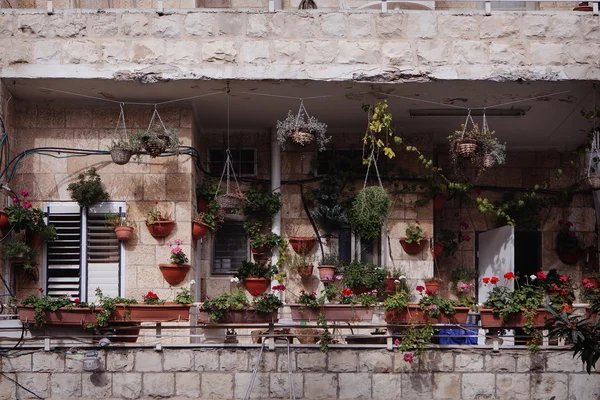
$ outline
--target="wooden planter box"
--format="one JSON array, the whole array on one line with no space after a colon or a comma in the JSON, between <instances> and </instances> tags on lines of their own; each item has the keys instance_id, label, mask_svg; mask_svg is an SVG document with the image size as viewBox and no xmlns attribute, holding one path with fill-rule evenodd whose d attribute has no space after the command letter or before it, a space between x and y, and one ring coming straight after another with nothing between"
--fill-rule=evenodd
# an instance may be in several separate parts
<instances>
[{"instance_id":1,"label":"wooden planter box","mask_svg":"<svg viewBox=\"0 0 600 400\"><path fill-rule=\"evenodd\" d=\"M398 311L385 311L385 319L387 323L410 324L410 323L417 324L424 324L428 323L435 324L466 324L468 315L470 308L468 307L454 307L455 313L454 315L448 316L442 313L438 318L432 318L420 309L420 306L416 304L409 304L406 310Z\"/></svg>"},{"instance_id":2,"label":"wooden planter box","mask_svg":"<svg viewBox=\"0 0 600 400\"><path fill-rule=\"evenodd\" d=\"M94 313L88 307L83 307L75 308L60 308L56 311L45 311L44 316L45 324L50 325L78 325L83 326L97 323ZM26 324L35 324L35 312L33 306L18 306L20 321Z\"/></svg>"},{"instance_id":3,"label":"wooden planter box","mask_svg":"<svg viewBox=\"0 0 600 400\"><path fill-rule=\"evenodd\" d=\"M290 305L292 317L293 321L316 321L319 313L323 312L328 322L335 321L356 322L363 321L368 322L372 321L373 315L373 310L371 307L363 306L355 306L343 304L327 304L317 308L310 308L298 304L294 305Z\"/></svg>"},{"instance_id":4,"label":"wooden planter box","mask_svg":"<svg viewBox=\"0 0 600 400\"><path fill-rule=\"evenodd\" d=\"M231 311L227 312L221 320L217 322L211 322L209 311L200 309L198 313L198 323L211 324L211 323L226 324L253 324L276 323L278 322L278 312L274 311L270 313L261 313L254 310L247 310Z\"/></svg>"},{"instance_id":5,"label":"wooden planter box","mask_svg":"<svg viewBox=\"0 0 600 400\"><path fill-rule=\"evenodd\" d=\"M491 309L483 308L479 308L481 321L481 325L486 328L505 328L520 327L526 324L527 319L523 313L519 313L512 315L505 321ZM534 327L539 328L544 327L546 323L552 316L543 308L538 308L537 313L533 321Z\"/></svg>"},{"instance_id":6,"label":"wooden planter box","mask_svg":"<svg viewBox=\"0 0 600 400\"><path fill-rule=\"evenodd\" d=\"M128 305L122 304L118 304L116 309L111 317L111 321L120 322L170 322L189 321L189 312L191 305L171 303L166 303L162 305L134 304Z\"/></svg>"}]
</instances>

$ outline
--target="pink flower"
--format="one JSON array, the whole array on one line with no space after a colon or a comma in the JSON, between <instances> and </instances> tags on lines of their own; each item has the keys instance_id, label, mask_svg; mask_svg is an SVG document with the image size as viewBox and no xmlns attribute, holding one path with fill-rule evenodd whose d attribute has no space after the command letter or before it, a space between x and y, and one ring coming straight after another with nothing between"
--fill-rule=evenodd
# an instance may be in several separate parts
<instances>
[{"instance_id":1,"label":"pink flower","mask_svg":"<svg viewBox=\"0 0 600 400\"><path fill-rule=\"evenodd\" d=\"M172 245L173 244L169 241L168 240L167 244L170 248Z\"/></svg>"},{"instance_id":2,"label":"pink flower","mask_svg":"<svg viewBox=\"0 0 600 400\"><path fill-rule=\"evenodd\" d=\"M14 203L18 202L18 198L15 196L13 196L12 199L13 203Z\"/></svg>"},{"instance_id":3,"label":"pink flower","mask_svg":"<svg viewBox=\"0 0 600 400\"><path fill-rule=\"evenodd\" d=\"M416 290L420 293L421 293L426 289L422 286L420 285L416 287Z\"/></svg>"},{"instance_id":4,"label":"pink flower","mask_svg":"<svg viewBox=\"0 0 600 400\"><path fill-rule=\"evenodd\" d=\"M181 239L176 239L175 242L176 245L178 246L182 244L183 243Z\"/></svg>"},{"instance_id":5,"label":"pink flower","mask_svg":"<svg viewBox=\"0 0 600 400\"><path fill-rule=\"evenodd\" d=\"M32 206L32 204L28 201L26 200L23 205L24 208L27 209L31 208Z\"/></svg>"},{"instance_id":6,"label":"pink flower","mask_svg":"<svg viewBox=\"0 0 600 400\"><path fill-rule=\"evenodd\" d=\"M404 356L404 361L408 363L412 363L414 358L413 353L405 353Z\"/></svg>"},{"instance_id":7,"label":"pink flower","mask_svg":"<svg viewBox=\"0 0 600 400\"><path fill-rule=\"evenodd\" d=\"M463 235L462 240L467 242L471 240L469 239L471 239L469 235Z\"/></svg>"},{"instance_id":8,"label":"pink flower","mask_svg":"<svg viewBox=\"0 0 600 400\"><path fill-rule=\"evenodd\" d=\"M432 310L437 310L437 306L434 304L433 304L429 306L429 309Z\"/></svg>"},{"instance_id":9,"label":"pink flower","mask_svg":"<svg viewBox=\"0 0 600 400\"><path fill-rule=\"evenodd\" d=\"M397 337L394 342L394 346L398 347L399 345L400 347L400 341Z\"/></svg>"},{"instance_id":10,"label":"pink flower","mask_svg":"<svg viewBox=\"0 0 600 400\"><path fill-rule=\"evenodd\" d=\"M336 281L340 281L344 278L343 277L342 275L336 275L336 278L335 276Z\"/></svg>"},{"instance_id":11,"label":"pink flower","mask_svg":"<svg viewBox=\"0 0 600 400\"><path fill-rule=\"evenodd\" d=\"M330 275L325 275L323 279L323 280L328 281L334 280L332 279L334 278Z\"/></svg>"},{"instance_id":12,"label":"pink flower","mask_svg":"<svg viewBox=\"0 0 600 400\"><path fill-rule=\"evenodd\" d=\"M21 194L23 197L27 197L29 194L29 192L25 189L23 189L21 193Z\"/></svg>"},{"instance_id":13,"label":"pink flower","mask_svg":"<svg viewBox=\"0 0 600 400\"><path fill-rule=\"evenodd\" d=\"M461 291L467 291L469 289L469 285L465 283L462 283L459 287Z\"/></svg>"}]
</instances>

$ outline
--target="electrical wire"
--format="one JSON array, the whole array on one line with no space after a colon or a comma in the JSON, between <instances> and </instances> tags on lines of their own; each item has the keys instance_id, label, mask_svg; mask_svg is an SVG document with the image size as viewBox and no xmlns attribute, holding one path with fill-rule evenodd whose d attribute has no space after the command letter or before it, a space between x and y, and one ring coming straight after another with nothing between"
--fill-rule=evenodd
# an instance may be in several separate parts
<instances>
[{"instance_id":1,"label":"electrical wire","mask_svg":"<svg viewBox=\"0 0 600 400\"><path fill-rule=\"evenodd\" d=\"M1 371L0 370L0 374L6 378L7 379L13 382L18 386L24 390L31 394L36 398L41 400L45 400L46 399L38 395L32 391L28 389L24 386L14 379L13 379L5 373Z\"/></svg>"}]
</instances>

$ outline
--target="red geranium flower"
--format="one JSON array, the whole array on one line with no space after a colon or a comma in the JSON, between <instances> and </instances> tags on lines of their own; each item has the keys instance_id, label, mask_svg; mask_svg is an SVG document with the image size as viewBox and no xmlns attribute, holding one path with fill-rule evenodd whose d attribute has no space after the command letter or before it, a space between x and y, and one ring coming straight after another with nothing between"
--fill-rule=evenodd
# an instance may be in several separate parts
<instances>
[{"instance_id":1,"label":"red geranium flower","mask_svg":"<svg viewBox=\"0 0 600 400\"><path fill-rule=\"evenodd\" d=\"M79 298L75 298L74 301L75 304L79 304L80 303L80 299Z\"/></svg>"},{"instance_id":2,"label":"red geranium flower","mask_svg":"<svg viewBox=\"0 0 600 400\"><path fill-rule=\"evenodd\" d=\"M508 280L510 280L514 278L514 273L512 272L508 272L504 274L504 278Z\"/></svg>"},{"instance_id":3,"label":"red geranium flower","mask_svg":"<svg viewBox=\"0 0 600 400\"><path fill-rule=\"evenodd\" d=\"M547 278L546 274L542 271L538 271L537 274L538 279L545 279Z\"/></svg>"},{"instance_id":4,"label":"red geranium flower","mask_svg":"<svg viewBox=\"0 0 600 400\"><path fill-rule=\"evenodd\" d=\"M352 295L352 293L353 293L351 289L347 288L346 288L342 290L342 295L347 296Z\"/></svg>"},{"instance_id":5,"label":"red geranium flower","mask_svg":"<svg viewBox=\"0 0 600 400\"><path fill-rule=\"evenodd\" d=\"M471 239L469 235L463 235L462 240L467 242L471 240L469 239Z\"/></svg>"},{"instance_id":6,"label":"red geranium flower","mask_svg":"<svg viewBox=\"0 0 600 400\"><path fill-rule=\"evenodd\" d=\"M416 290L421 293L426 289L422 286L420 285L416 287Z\"/></svg>"},{"instance_id":7,"label":"red geranium flower","mask_svg":"<svg viewBox=\"0 0 600 400\"><path fill-rule=\"evenodd\" d=\"M253 297L254 296L255 297L260 295L261 294L259 290L256 290L251 293Z\"/></svg>"},{"instance_id":8,"label":"red geranium flower","mask_svg":"<svg viewBox=\"0 0 600 400\"><path fill-rule=\"evenodd\" d=\"M412 363L414 358L413 353L407 353L405 354L404 355L404 361L410 363Z\"/></svg>"},{"instance_id":9,"label":"red geranium flower","mask_svg":"<svg viewBox=\"0 0 600 400\"><path fill-rule=\"evenodd\" d=\"M434 292L430 290L426 290L426 292L425 292L427 296L431 296L434 295Z\"/></svg>"},{"instance_id":10,"label":"red geranium flower","mask_svg":"<svg viewBox=\"0 0 600 400\"><path fill-rule=\"evenodd\" d=\"M484 277L482 280L482 281L484 284L488 284L490 282L490 278L488 277Z\"/></svg>"},{"instance_id":11,"label":"red geranium flower","mask_svg":"<svg viewBox=\"0 0 600 400\"><path fill-rule=\"evenodd\" d=\"M568 276L562 275L564 276L560 276L559 279L560 282L568 282L569 278Z\"/></svg>"},{"instance_id":12,"label":"red geranium flower","mask_svg":"<svg viewBox=\"0 0 600 400\"><path fill-rule=\"evenodd\" d=\"M492 276L490 279L490 283L493 284L495 284L499 282L499 278L495 276Z\"/></svg>"}]
</instances>

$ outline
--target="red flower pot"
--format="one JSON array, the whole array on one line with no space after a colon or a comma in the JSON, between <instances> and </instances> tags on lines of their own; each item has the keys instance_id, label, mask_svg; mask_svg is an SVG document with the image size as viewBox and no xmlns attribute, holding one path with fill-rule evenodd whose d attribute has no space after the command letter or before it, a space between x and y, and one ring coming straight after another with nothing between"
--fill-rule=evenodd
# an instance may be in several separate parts
<instances>
[{"instance_id":1,"label":"red flower pot","mask_svg":"<svg viewBox=\"0 0 600 400\"><path fill-rule=\"evenodd\" d=\"M335 277L335 272L336 268L335 266L327 265L322 265L318 267L320 280L325 281L334 281Z\"/></svg>"},{"instance_id":2,"label":"red flower pot","mask_svg":"<svg viewBox=\"0 0 600 400\"><path fill-rule=\"evenodd\" d=\"M384 290L387 292L394 292L396 291L396 287L395 278L386 278L384 282Z\"/></svg>"},{"instance_id":3,"label":"red flower pot","mask_svg":"<svg viewBox=\"0 0 600 400\"><path fill-rule=\"evenodd\" d=\"M427 238L423 238L420 242L415 242L409 243L405 242L405 238L401 238L400 241L402 247L407 254L414 255L419 254L425 247L428 243L428 239Z\"/></svg>"},{"instance_id":4,"label":"red flower pot","mask_svg":"<svg viewBox=\"0 0 600 400\"><path fill-rule=\"evenodd\" d=\"M8 216L4 210L0 210L0 230L5 230L9 228L10 226L9 219L8 221Z\"/></svg>"},{"instance_id":5,"label":"red flower pot","mask_svg":"<svg viewBox=\"0 0 600 400\"><path fill-rule=\"evenodd\" d=\"M194 240L198 240L202 238L207 234L210 229L208 225L202 222L200 222L194 221L192 225L192 236Z\"/></svg>"},{"instance_id":6,"label":"red flower pot","mask_svg":"<svg viewBox=\"0 0 600 400\"><path fill-rule=\"evenodd\" d=\"M444 206L445 204L450 198L447 194L443 193L437 193L434 198L434 209L437 210L441 210Z\"/></svg>"},{"instance_id":7,"label":"red flower pot","mask_svg":"<svg viewBox=\"0 0 600 400\"><path fill-rule=\"evenodd\" d=\"M166 322L189 321L189 313L191 305L187 304L177 304L173 302L168 302L163 304L117 304L115 311L111 317L111 321L121 322L125 321L130 323L153 322Z\"/></svg>"},{"instance_id":8,"label":"red flower pot","mask_svg":"<svg viewBox=\"0 0 600 400\"><path fill-rule=\"evenodd\" d=\"M257 253L253 252L252 254L254 261L255 262L260 264L262 263L266 263L269 259L269 254L265 253Z\"/></svg>"},{"instance_id":9,"label":"red flower pot","mask_svg":"<svg viewBox=\"0 0 600 400\"><path fill-rule=\"evenodd\" d=\"M147 225L149 231L151 235L155 238L163 238L169 235L173 229L175 221L169 220L162 221L157 221L151 225Z\"/></svg>"},{"instance_id":10,"label":"red flower pot","mask_svg":"<svg viewBox=\"0 0 600 400\"><path fill-rule=\"evenodd\" d=\"M439 293L440 286L441 282L439 281L425 281L424 283L427 291L430 291L434 293Z\"/></svg>"},{"instance_id":11,"label":"red flower pot","mask_svg":"<svg viewBox=\"0 0 600 400\"><path fill-rule=\"evenodd\" d=\"M163 276L167 282L171 285L176 285L182 282L185 278L190 268L190 264L159 264L159 267Z\"/></svg>"},{"instance_id":12,"label":"red flower pot","mask_svg":"<svg viewBox=\"0 0 600 400\"><path fill-rule=\"evenodd\" d=\"M208 208L208 203L205 199L199 198L197 200L197 212L199 213L206 212Z\"/></svg>"},{"instance_id":13,"label":"red flower pot","mask_svg":"<svg viewBox=\"0 0 600 400\"><path fill-rule=\"evenodd\" d=\"M133 227L127 226L116 226L115 228L115 232L118 240L121 241L125 241L123 242L129 241L133 233L134 229Z\"/></svg>"},{"instance_id":14,"label":"red flower pot","mask_svg":"<svg viewBox=\"0 0 600 400\"><path fill-rule=\"evenodd\" d=\"M308 254L313 248L316 242L316 238L312 237L289 237L288 239L293 249L297 254L304 255Z\"/></svg>"},{"instance_id":15,"label":"red flower pot","mask_svg":"<svg viewBox=\"0 0 600 400\"><path fill-rule=\"evenodd\" d=\"M309 308L305 306L297 304L290 305L292 320L297 321L316 321L319 314L323 313L328 321L343 321L347 322L352 321L363 321L367 322L372 321L373 315L373 307L354 305L330 304L323 305L317 308Z\"/></svg>"},{"instance_id":16,"label":"red flower pot","mask_svg":"<svg viewBox=\"0 0 600 400\"><path fill-rule=\"evenodd\" d=\"M244 278L244 284L246 289L253 297L256 293L261 294L265 292L269 288L271 283L271 279L265 278Z\"/></svg>"},{"instance_id":17,"label":"red flower pot","mask_svg":"<svg viewBox=\"0 0 600 400\"><path fill-rule=\"evenodd\" d=\"M445 246L441 243L437 242L434 242L433 255L434 259L437 259L443 255L444 250Z\"/></svg>"},{"instance_id":18,"label":"red flower pot","mask_svg":"<svg viewBox=\"0 0 600 400\"><path fill-rule=\"evenodd\" d=\"M569 265L573 265L577 263L580 259L582 255L582 252L577 252L563 251L558 253L559 259L565 264Z\"/></svg>"},{"instance_id":19,"label":"red flower pot","mask_svg":"<svg viewBox=\"0 0 600 400\"><path fill-rule=\"evenodd\" d=\"M34 234L28 233L26 235L26 241L27 245L33 249L37 249L38 248L42 245L43 241L42 236L38 234Z\"/></svg>"}]
</instances>

